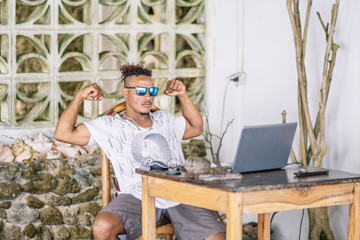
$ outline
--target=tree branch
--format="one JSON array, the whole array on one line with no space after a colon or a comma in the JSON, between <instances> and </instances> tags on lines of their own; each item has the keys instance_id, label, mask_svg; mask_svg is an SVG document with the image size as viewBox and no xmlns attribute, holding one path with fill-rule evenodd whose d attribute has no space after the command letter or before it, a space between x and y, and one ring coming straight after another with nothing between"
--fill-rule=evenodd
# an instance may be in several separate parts
<instances>
[{"instance_id":1,"label":"tree branch","mask_svg":"<svg viewBox=\"0 0 360 240\"><path fill-rule=\"evenodd\" d=\"M326 39L327 41L328 37L328 24L325 28L325 24L323 22L319 12L316 12L322 26L324 31L325 31Z\"/></svg>"},{"instance_id":2,"label":"tree branch","mask_svg":"<svg viewBox=\"0 0 360 240\"><path fill-rule=\"evenodd\" d=\"M308 0L307 11L306 13L305 24L303 36L303 50L302 55L303 59L303 63L304 65L305 53L307 40L307 36L309 23L310 16L310 12L312 4L312 0Z\"/></svg>"},{"instance_id":3,"label":"tree branch","mask_svg":"<svg viewBox=\"0 0 360 240\"><path fill-rule=\"evenodd\" d=\"M296 164L297 160L296 157L294 153L293 148L291 148L290 154L290 158L294 164L295 162ZM282 113L282 123L286 123L286 112L285 109Z\"/></svg>"},{"instance_id":4,"label":"tree branch","mask_svg":"<svg viewBox=\"0 0 360 240\"><path fill-rule=\"evenodd\" d=\"M335 30L335 26L337 17L337 13L339 5L339 0L336 0L336 3L333 5L331 17L331 22L330 29L327 41L324 63L323 72L323 76L320 94L321 94L319 106L319 120L320 142L320 151L318 155L314 156L314 166L322 167L322 160L327 151L327 146L325 140L325 112L326 104L328 96L329 85L329 81L330 55L333 44L333 37ZM332 71L331 76L332 78ZM337 52L337 47L336 50Z\"/></svg>"},{"instance_id":5,"label":"tree branch","mask_svg":"<svg viewBox=\"0 0 360 240\"><path fill-rule=\"evenodd\" d=\"M318 154L318 148L316 140L312 126L312 122L310 116L307 99L306 88L305 89L306 84L304 76L305 70L303 66L302 55L302 41L299 40L299 36L301 40L301 29L299 13L298 4L298 0L294 0L293 5L294 9L294 13L292 12L291 5L292 0L287 0L287 7L289 14L294 37L296 52L297 69L299 78L300 99L302 104L302 109L304 116L304 121L309 137L311 148L313 155ZM298 34L300 30L300 35Z\"/></svg>"},{"instance_id":6,"label":"tree branch","mask_svg":"<svg viewBox=\"0 0 360 240\"><path fill-rule=\"evenodd\" d=\"M225 134L227 131L230 125L233 123L234 119L232 119L232 120L228 122L224 131L221 135L220 140L216 153L216 160L215 162L220 168L221 164L219 160L220 149L221 149L223 139L224 139Z\"/></svg>"},{"instance_id":7,"label":"tree branch","mask_svg":"<svg viewBox=\"0 0 360 240\"><path fill-rule=\"evenodd\" d=\"M210 131L209 128L209 124L208 115L209 114L205 113L206 129L203 134L205 142L207 142L209 145L210 152L211 154L212 162L214 162L214 156L215 156L213 147L212 138L213 140L213 135Z\"/></svg>"},{"instance_id":8,"label":"tree branch","mask_svg":"<svg viewBox=\"0 0 360 240\"><path fill-rule=\"evenodd\" d=\"M222 135L221 136L211 133L209 125L208 113L204 112L206 125L204 133L202 134L204 137L205 142L210 146L206 149L209 149L211 154L211 158L212 162L216 164L219 167L221 167L221 164L219 158L220 151L222 144L223 139L230 125L233 123L234 119L227 123L227 125L224 131L225 132L219 133ZM219 143L217 148L215 152L215 149L213 139L215 138L219 139Z\"/></svg>"}]
</instances>

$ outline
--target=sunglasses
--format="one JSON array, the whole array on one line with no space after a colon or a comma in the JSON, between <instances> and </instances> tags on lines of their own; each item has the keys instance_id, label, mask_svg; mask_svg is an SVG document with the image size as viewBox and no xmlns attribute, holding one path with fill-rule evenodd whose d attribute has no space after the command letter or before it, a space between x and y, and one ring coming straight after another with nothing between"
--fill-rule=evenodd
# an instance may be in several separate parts
<instances>
[{"instance_id":1,"label":"sunglasses","mask_svg":"<svg viewBox=\"0 0 360 240\"><path fill-rule=\"evenodd\" d=\"M151 96L156 96L158 94L159 88L155 87L145 88L147 87L126 87L124 88L132 89L136 89L136 94L139 96L145 96L147 92L148 90L150 95Z\"/></svg>"}]
</instances>

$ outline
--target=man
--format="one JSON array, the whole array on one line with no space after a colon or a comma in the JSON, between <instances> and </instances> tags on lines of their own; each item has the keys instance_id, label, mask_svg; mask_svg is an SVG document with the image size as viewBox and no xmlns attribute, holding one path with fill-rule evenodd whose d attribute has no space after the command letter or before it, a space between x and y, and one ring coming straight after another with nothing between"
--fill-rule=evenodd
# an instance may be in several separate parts
<instances>
[{"instance_id":1,"label":"man","mask_svg":"<svg viewBox=\"0 0 360 240\"><path fill-rule=\"evenodd\" d=\"M103 116L91 121L75 126L80 106L85 99L94 101L103 100L102 92L97 84L92 84L79 91L61 116L54 135L57 140L77 145L89 145L98 143L112 163L121 191L116 198L109 203L96 217L93 226L94 239L117 239L118 234L127 233L127 239L135 239L141 235L141 176L135 173L135 169L141 167L148 167L151 161L159 160L169 165L180 165L185 163L181 147L181 140L199 136L203 130L203 123L201 115L187 94L185 85L180 81L174 79L167 83L165 94L171 96L177 96L182 108L182 116L176 117L169 113L162 111L150 112L153 101L158 92L151 77L151 71L139 65L125 65L120 68L124 85L122 93L126 101L126 111L123 115ZM171 220L176 235L179 240L220 239L225 239L225 227L217 212L190 206L162 199L156 199L156 214L158 219L167 217Z\"/></svg>"}]
</instances>

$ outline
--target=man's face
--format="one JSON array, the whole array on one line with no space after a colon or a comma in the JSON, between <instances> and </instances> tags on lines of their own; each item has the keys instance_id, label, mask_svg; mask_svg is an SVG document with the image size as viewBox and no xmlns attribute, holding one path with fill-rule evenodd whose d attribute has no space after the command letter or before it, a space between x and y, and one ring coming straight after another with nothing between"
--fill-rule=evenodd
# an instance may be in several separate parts
<instances>
[{"instance_id":1,"label":"man's face","mask_svg":"<svg viewBox=\"0 0 360 240\"><path fill-rule=\"evenodd\" d=\"M155 97L150 95L149 91L146 92L146 95L142 96L138 96L136 92L136 89L132 89L126 88L125 87L145 87L147 88L154 87L154 84L152 78L147 76L139 75L141 76L132 76L127 78L126 81L126 86L122 89L123 96L125 97L127 105L127 110L142 114L146 114L150 112L151 107Z\"/></svg>"}]
</instances>

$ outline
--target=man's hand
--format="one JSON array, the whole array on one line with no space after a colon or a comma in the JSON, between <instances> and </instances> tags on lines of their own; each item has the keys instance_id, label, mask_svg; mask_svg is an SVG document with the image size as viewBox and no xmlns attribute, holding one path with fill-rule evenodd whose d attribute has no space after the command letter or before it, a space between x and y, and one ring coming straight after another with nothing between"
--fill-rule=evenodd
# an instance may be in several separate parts
<instances>
[{"instance_id":1,"label":"man's hand","mask_svg":"<svg viewBox=\"0 0 360 240\"><path fill-rule=\"evenodd\" d=\"M169 96L181 96L185 94L187 95L186 88L186 87L183 82L175 79L168 81L167 84L166 89L164 93Z\"/></svg>"},{"instance_id":2,"label":"man's hand","mask_svg":"<svg viewBox=\"0 0 360 240\"><path fill-rule=\"evenodd\" d=\"M95 83L93 83L80 90L78 93L82 98L88 100L93 101L102 100L103 98L103 93L99 86Z\"/></svg>"}]
</instances>

